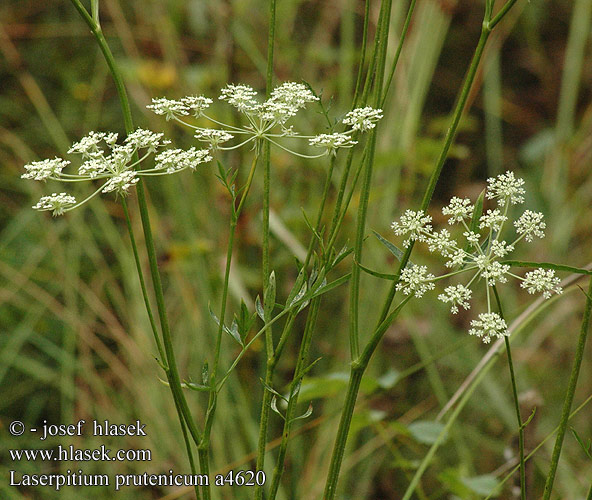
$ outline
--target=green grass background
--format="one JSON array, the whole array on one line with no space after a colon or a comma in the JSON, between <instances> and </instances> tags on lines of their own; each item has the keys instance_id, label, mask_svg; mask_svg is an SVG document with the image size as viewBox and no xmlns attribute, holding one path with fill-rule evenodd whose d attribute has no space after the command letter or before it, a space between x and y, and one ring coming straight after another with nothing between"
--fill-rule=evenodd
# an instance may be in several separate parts
<instances>
[{"instance_id":1,"label":"green grass background","mask_svg":"<svg viewBox=\"0 0 592 500\"><path fill-rule=\"evenodd\" d=\"M65 154L71 143L92 129L124 132L117 97L99 49L68 1L3 0L0 6L0 490L1 498L113 498L112 490L15 489L8 485L8 470L33 473L82 468L86 473L189 472L169 389L162 384L119 203L109 196L56 220L30 209L39 197L61 187L21 181L23 163ZM490 41L462 128L435 194L434 210L455 194L476 197L489 177L510 168L526 178L528 208L546 213L547 238L522 248L517 258L564 263L581 267L591 262L592 146L591 0L521 0ZM479 308L478 296L471 311L452 317L434 295L411 304L386 335L368 373L342 473L340 499L399 499L428 446L414 439L409 424L433 420L487 350L465 331ZM263 0L102 0L102 27L125 76L137 126L164 131L177 147L190 147L191 135L145 110L151 97L202 94L214 97L225 83L247 83L261 90L265 83L267 8ZM399 245L388 226L405 208L415 208L435 160L451 108L479 35L483 5L475 1L419 0L381 125L368 226ZM150 180L148 187L168 310L182 376L199 380L203 362L212 356L215 327L207 306L219 302L229 213L227 197L209 164L195 173ZM323 97L335 118L348 111L359 57L363 3L357 0L309 1L278 1L275 81L308 81ZM516 449L516 434L507 366L502 355L479 386L422 481L416 498L482 498L465 479L486 474L501 476L514 464L505 451ZM311 400L315 413L295 431L280 499L320 499L348 370L346 286L324 300L311 358L322 357L301 397L303 413ZM575 346L584 297L575 287L536 316L514 340L513 349L524 415L538 409L526 432L527 451L544 439L558 422ZM152 463L13 464L6 449L44 446L34 436L10 437L6 427L15 418L30 424L75 422L79 419L147 423L148 437L106 440L112 448L151 448ZM296 276L294 258L310 236L301 213L314 214L320 198L326 163L293 158L276 149L272 151L272 265L284 298ZM257 440L262 343L244 358L221 396L212 439L213 470L250 469ZM231 284L233 308L244 298L250 308L260 289L261 179L257 180L241 220ZM592 463L568 433L556 484L556 499L583 499L592 479ZM362 277L361 325L373 323L384 284L371 277ZM532 498L539 498L549 462L552 439L528 463L527 476ZM365 265L391 273L396 263L372 235L365 244ZM130 489L117 493L119 499L191 498L183 489ZM533 300L513 284L503 287L506 315L515 319ZM589 345L575 399L577 405L592 393L592 370ZM275 379L278 390L290 380L296 348L293 341ZM586 406L570 424L587 440L592 434L592 410ZM394 1L391 54L406 13L407 2ZM300 129L322 132L324 118L313 110L297 120ZM249 153L223 157L244 181ZM340 246L354 235L357 200L354 196ZM250 499L249 489L215 489L219 499ZM91 449L106 441L87 435L61 443ZM207 401L195 392L188 397L199 419ZM438 356L437 361L398 381L395 376ZM269 428L273 447L282 425L276 417ZM229 364L237 352L227 341L224 362ZM511 479L500 498L511 498ZM420 250L414 260L430 261Z\"/></svg>"}]
</instances>

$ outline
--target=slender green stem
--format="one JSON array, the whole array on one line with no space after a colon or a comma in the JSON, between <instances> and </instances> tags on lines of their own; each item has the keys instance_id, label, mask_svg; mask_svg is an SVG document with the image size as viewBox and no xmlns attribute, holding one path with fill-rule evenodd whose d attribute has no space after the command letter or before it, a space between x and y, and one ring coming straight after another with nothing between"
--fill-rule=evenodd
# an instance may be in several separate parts
<instances>
[{"instance_id":1,"label":"slender green stem","mask_svg":"<svg viewBox=\"0 0 592 500\"><path fill-rule=\"evenodd\" d=\"M194 421L182 391L180 378L173 349L172 342L164 300L162 284L160 277L144 188L142 179L136 185L138 201L145 239L146 247L157 305L167 366L167 376L173 397L181 412L191 435L196 444L200 443L201 434ZM79 0L71 0L73 5L81 15L95 37L111 73L120 101L125 129L128 134L132 133L134 129L129 101L123 80L112 53L100 28ZM204 487L204 500L208 500L209 494Z\"/></svg>"},{"instance_id":2,"label":"slender green stem","mask_svg":"<svg viewBox=\"0 0 592 500\"><path fill-rule=\"evenodd\" d=\"M492 20L487 23L489 30L492 30L498 24L514 5L518 0L508 0L504 6L500 10Z\"/></svg>"},{"instance_id":3,"label":"slender green stem","mask_svg":"<svg viewBox=\"0 0 592 500\"><path fill-rule=\"evenodd\" d=\"M177 401L175 399L175 405L177 412L178 418L181 424L182 433L190 466L190 469L193 475L197 475L197 470L191 446L191 442L187 431L187 427L185 423L181 409ZM197 483L194 486L194 491L196 496L196 500L200 500L200 496L199 489Z\"/></svg>"},{"instance_id":4,"label":"slender green stem","mask_svg":"<svg viewBox=\"0 0 592 500\"><path fill-rule=\"evenodd\" d=\"M286 418L282 440L272 480L270 498L275 498L283 471L284 462L287 449L291 426L298 399L300 384L300 375L305 368L308 358L308 350L311 342L321 297L313 299L307 319L305 330L300 349L300 354L296 366L290 393L290 400L286 414ZM283 330L276 350L266 364L266 378L265 382L268 387L272 385L274 371L286 341L292 329L298 309L290 313ZM320 206L318 210L315 233L320 234L324 210L330 187L335 164L336 158L332 156L326 177ZM303 271L307 268L315 248L316 238L313 234L303 266ZM263 453L266 442L262 440L262 435L260 431L258 455ZM266 390L264 396L264 403L270 406L272 395L270 391ZM263 490L259 487L256 491L256 498L262 498ZM266 415L262 414L268 421L269 414L269 409ZM331 250L326 248L327 253Z\"/></svg>"},{"instance_id":5,"label":"slender green stem","mask_svg":"<svg viewBox=\"0 0 592 500\"><path fill-rule=\"evenodd\" d=\"M140 260L135 237L132 226L126 199L122 197L121 201L132 248L137 272L139 279L145 306L149 319L154 338L160 357L160 363L166 363L165 355L159 335L155 320L153 314L146 286L143 272Z\"/></svg>"},{"instance_id":6,"label":"slender green stem","mask_svg":"<svg viewBox=\"0 0 592 500\"><path fill-rule=\"evenodd\" d=\"M259 154L259 147L257 147L252 162L246 183L242 190L242 194L238 206L232 208L229 239L227 250L226 263L223 288L218 332L217 333L213 368L210 377L210 385L212 389L210 392L204 427L204 431L198 447L198 452L202 474L208 474L209 466L210 435L217 406L217 375L221 351L221 344L224 331L225 317L228 299L228 295L230 278L230 274L236 229L239 218L250 190L258 162Z\"/></svg>"},{"instance_id":7,"label":"slender green stem","mask_svg":"<svg viewBox=\"0 0 592 500\"><path fill-rule=\"evenodd\" d=\"M270 251L269 247L270 229L269 223L270 213L270 186L271 168L270 143L265 140L264 151L263 217L262 268L262 278L264 297L267 289L270 272ZM261 408L256 465L256 471L264 470L267 437L270 407L272 394L264 387ZM273 82L274 51L275 39L276 11L276 0L269 0L269 19L266 86L267 97L271 94ZM274 369L271 362L274 356L273 335L271 326L265 333L266 358L265 371L265 384L272 384ZM263 499L263 485L257 485L255 492L255 500Z\"/></svg>"},{"instance_id":8,"label":"slender green stem","mask_svg":"<svg viewBox=\"0 0 592 500\"><path fill-rule=\"evenodd\" d=\"M323 497L324 500L331 500L335 498L338 479L353 415L362 378L377 344L384 333L396 318L404 306L410 299L409 296L384 320L358 360L354 361L351 365L350 376L344 406L341 413L340 421L332 454Z\"/></svg>"},{"instance_id":9,"label":"slender green stem","mask_svg":"<svg viewBox=\"0 0 592 500\"><path fill-rule=\"evenodd\" d=\"M368 33L368 29L370 14L370 0L366 0L365 5L364 20L362 40L361 53L356 82L355 90L353 100L352 109L357 107L359 95L360 94L364 69L367 47Z\"/></svg>"},{"instance_id":10,"label":"slender green stem","mask_svg":"<svg viewBox=\"0 0 592 500\"><path fill-rule=\"evenodd\" d=\"M588 333L592 308L592 278L589 283L586 302L575 356L563 408L558 432L552 454L550 467L545 483L543 500L549 500L551 496L554 481L558 465L571 408L573 401L581 366Z\"/></svg>"},{"instance_id":11,"label":"slender green stem","mask_svg":"<svg viewBox=\"0 0 592 500\"><path fill-rule=\"evenodd\" d=\"M358 212L356 238L354 245L354 258L356 262L362 263L363 240L365 236L366 220L371 187L376 141L377 128L375 127L370 134L368 149L368 153L365 158L365 170ZM381 5L379 24L379 29L375 46L376 78L374 83L375 105L376 109L381 105L382 89L383 82L391 12L392 0L384 0ZM354 265L352 272L352 277L350 285L350 305L349 310L350 318L349 329L350 349L352 360L359 356L359 300L360 276L361 270L359 266Z\"/></svg>"},{"instance_id":12,"label":"slender green stem","mask_svg":"<svg viewBox=\"0 0 592 500\"><path fill-rule=\"evenodd\" d=\"M526 486L525 471L524 448L524 426L522 421L515 374L512 358L509 339L506 335L504 338L512 387L513 398L516 415L518 423L519 439L519 463L521 495L521 500L526 500ZM493 285L493 290L500 316L505 322L501 301L496 287Z\"/></svg>"},{"instance_id":13,"label":"slender green stem","mask_svg":"<svg viewBox=\"0 0 592 500\"><path fill-rule=\"evenodd\" d=\"M309 351L317 315L320 307L321 298L317 297L311 302L307 324L303 336L289 393L289 398L282 435L282 440L279 447L278 455L272 478L269 494L269 500L275 500L278 491L285 464L285 458L289 441L289 438L298 400L299 389L307 364Z\"/></svg>"},{"instance_id":14,"label":"slender green stem","mask_svg":"<svg viewBox=\"0 0 592 500\"><path fill-rule=\"evenodd\" d=\"M227 249L226 261L219 322L216 340L213 369L210 376L212 380L212 387L214 387L221 353L221 343L224 331L225 317L228 299L229 284L233 250L237 224L252 183L259 157L255 152L246 183L243 189L241 198L237 207L233 207L230 223L229 238Z\"/></svg>"},{"instance_id":15,"label":"slender green stem","mask_svg":"<svg viewBox=\"0 0 592 500\"><path fill-rule=\"evenodd\" d=\"M454 141L459 124L468 99L485 46L492 29L510 9L514 2L511 0L498 15L494 24L484 22L482 27L481 34L462 87L452 116L451 124L444 139L443 146L431 176L421 204L421 210L426 210L429 205L449 152L451 146ZM377 326L372 335L369 343L358 360L354 360L354 365L359 364L363 372L366 368L368 362L386 330L382 331L382 326L389 315L389 311L396 293L396 287L399 281L401 272L407 264L414 246L413 241L404 252L394 280L383 306ZM330 500L335 494L343 452L349 431L350 420L342 418L338 431L338 438L332 454L330 469L334 471L327 481L324 500ZM348 392L344 408L352 407L351 399L357 399L357 391ZM416 485L409 485L408 494L413 491Z\"/></svg>"},{"instance_id":16,"label":"slender green stem","mask_svg":"<svg viewBox=\"0 0 592 500\"><path fill-rule=\"evenodd\" d=\"M381 108L383 108L390 88L403 46L408 30L415 7L416 3L416 0L411 0L400 38L389 74L382 98L381 103Z\"/></svg>"}]
</instances>

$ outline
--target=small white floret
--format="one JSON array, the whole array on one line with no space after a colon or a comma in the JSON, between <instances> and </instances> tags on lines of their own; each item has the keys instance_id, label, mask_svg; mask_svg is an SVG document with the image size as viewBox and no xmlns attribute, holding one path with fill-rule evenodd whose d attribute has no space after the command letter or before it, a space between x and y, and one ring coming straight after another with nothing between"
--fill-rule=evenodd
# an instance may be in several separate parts
<instances>
[{"instance_id":1,"label":"small white floret","mask_svg":"<svg viewBox=\"0 0 592 500\"><path fill-rule=\"evenodd\" d=\"M406 295L414 294L415 297L420 298L426 291L434 289L436 285L431 281L436 277L432 274L427 273L427 266L412 265L410 267L406 267L401 273L400 280L396 287L397 290L402 292Z\"/></svg>"},{"instance_id":2,"label":"small white floret","mask_svg":"<svg viewBox=\"0 0 592 500\"><path fill-rule=\"evenodd\" d=\"M559 286L561 279L555 276L555 271L551 269L546 270L541 268L538 268L533 271L526 273L524 279L521 284L521 287L527 289L529 294L540 293L542 292L543 296L547 299L551 298L552 293L561 294L564 290Z\"/></svg>"},{"instance_id":3,"label":"small white floret","mask_svg":"<svg viewBox=\"0 0 592 500\"><path fill-rule=\"evenodd\" d=\"M467 198L463 199L459 198L455 196L450 201L449 206L443 207L442 212L444 216L449 216L449 224L460 223L464 220L471 218L474 210L474 206L472 205L471 200Z\"/></svg>"},{"instance_id":4,"label":"small white floret","mask_svg":"<svg viewBox=\"0 0 592 500\"><path fill-rule=\"evenodd\" d=\"M524 198L525 190L522 186L525 184L524 180L520 178L516 178L513 172L507 171L506 173L498 175L497 177L488 179L488 189L486 195L488 199L497 199L499 205L504 205L508 201L512 204L524 203Z\"/></svg>"},{"instance_id":5,"label":"small white floret","mask_svg":"<svg viewBox=\"0 0 592 500\"><path fill-rule=\"evenodd\" d=\"M484 343L490 343L492 338L502 338L509 335L507 324L497 313L480 313L477 320L472 320L470 324L471 327L469 331L469 335L474 335L482 339Z\"/></svg>"},{"instance_id":6,"label":"small white floret","mask_svg":"<svg viewBox=\"0 0 592 500\"><path fill-rule=\"evenodd\" d=\"M61 215L70 207L76 204L76 199L72 196L63 192L58 194L54 193L48 196L43 196L37 204L31 208L42 211L47 211L51 210L53 216Z\"/></svg>"},{"instance_id":7,"label":"small white floret","mask_svg":"<svg viewBox=\"0 0 592 500\"><path fill-rule=\"evenodd\" d=\"M466 310L470 308L470 301L472 294L472 290L461 284L455 285L457 286L452 285L445 288L444 293L439 295L438 299L446 303L451 303L451 313L457 314L459 305Z\"/></svg>"},{"instance_id":8,"label":"small white floret","mask_svg":"<svg viewBox=\"0 0 592 500\"><path fill-rule=\"evenodd\" d=\"M40 161L35 161L24 166L26 172L20 176L25 179L29 179L41 181L44 181L51 177L59 177L62 171L70 162L56 157L53 159L47 159Z\"/></svg>"},{"instance_id":9,"label":"small white floret","mask_svg":"<svg viewBox=\"0 0 592 500\"><path fill-rule=\"evenodd\" d=\"M542 213L526 210L519 219L514 222L515 227L518 234L524 235L524 239L528 242L532 242L535 235L541 239L545 236L544 231L546 224L543 220L544 217Z\"/></svg>"},{"instance_id":10,"label":"small white floret","mask_svg":"<svg viewBox=\"0 0 592 500\"><path fill-rule=\"evenodd\" d=\"M372 129L376 126L376 122L383 118L383 111L380 109L376 109L368 106L363 108L357 108L349 112L343 120L343 124L351 126L353 130L358 130L362 132Z\"/></svg>"}]
</instances>

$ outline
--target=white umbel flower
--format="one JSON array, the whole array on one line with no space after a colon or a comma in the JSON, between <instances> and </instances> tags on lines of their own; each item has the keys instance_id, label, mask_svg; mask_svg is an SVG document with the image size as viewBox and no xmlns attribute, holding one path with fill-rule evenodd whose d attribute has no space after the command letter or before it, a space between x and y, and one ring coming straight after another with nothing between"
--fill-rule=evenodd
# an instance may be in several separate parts
<instances>
[{"instance_id":1,"label":"white umbel flower","mask_svg":"<svg viewBox=\"0 0 592 500\"><path fill-rule=\"evenodd\" d=\"M237 85L230 84L221 90L221 94L219 97L220 100L224 100L241 112L245 113L255 111L258 102L253 98L258 94L251 86L241 84Z\"/></svg>"},{"instance_id":2,"label":"white umbel flower","mask_svg":"<svg viewBox=\"0 0 592 500\"><path fill-rule=\"evenodd\" d=\"M463 199L455 196L450 201L449 205L442 208L442 212L444 216L449 216L449 224L460 223L466 219L470 219L474 210L474 206L472 205L471 200L467 198Z\"/></svg>"},{"instance_id":3,"label":"white umbel flower","mask_svg":"<svg viewBox=\"0 0 592 500\"><path fill-rule=\"evenodd\" d=\"M502 225L507 219L497 208L493 210L487 210L487 213L481 216L479 220L479 229L490 228L498 232Z\"/></svg>"},{"instance_id":4,"label":"white umbel flower","mask_svg":"<svg viewBox=\"0 0 592 500\"><path fill-rule=\"evenodd\" d=\"M488 285L493 286L498 283L507 283L507 274L510 270L510 266L501 263L497 261L493 261L488 264L482 271L482 276L487 279Z\"/></svg>"},{"instance_id":5,"label":"white umbel flower","mask_svg":"<svg viewBox=\"0 0 592 500\"><path fill-rule=\"evenodd\" d=\"M443 228L440 232L436 232L432 233L427 241L429 252L438 252L445 257L449 257L456 247L457 246L457 242L451 238L450 232Z\"/></svg>"},{"instance_id":6,"label":"white umbel flower","mask_svg":"<svg viewBox=\"0 0 592 500\"><path fill-rule=\"evenodd\" d=\"M446 267L452 268L461 266L465 263L466 253L463 249L457 249L450 255L450 259L445 263Z\"/></svg>"},{"instance_id":7,"label":"white umbel flower","mask_svg":"<svg viewBox=\"0 0 592 500\"><path fill-rule=\"evenodd\" d=\"M129 188L136 184L140 180L137 176L137 172L132 170L128 170L117 174L113 176L107 181L102 190L103 193L106 193L116 191L118 194L123 195L127 194Z\"/></svg>"},{"instance_id":8,"label":"white umbel flower","mask_svg":"<svg viewBox=\"0 0 592 500\"><path fill-rule=\"evenodd\" d=\"M392 223L391 227L396 235L409 235L409 239L404 242L404 246L408 247L411 242L417 240L422 241L426 241L427 237L426 235L432 233L432 227L430 223L432 220L431 216L427 215L422 211L413 211L408 209L400 218L398 222L396 221Z\"/></svg>"},{"instance_id":9,"label":"white umbel flower","mask_svg":"<svg viewBox=\"0 0 592 500\"><path fill-rule=\"evenodd\" d=\"M86 161L79 167L78 171L79 175L86 176L92 179L96 178L97 176L105 174L109 172L109 162L105 158L101 157L93 158Z\"/></svg>"},{"instance_id":10,"label":"white umbel flower","mask_svg":"<svg viewBox=\"0 0 592 500\"><path fill-rule=\"evenodd\" d=\"M53 176L58 177L62 171L70 162L56 157L53 159L47 159L40 161L35 161L24 166L26 173L22 174L20 178L44 181Z\"/></svg>"},{"instance_id":11,"label":"white umbel flower","mask_svg":"<svg viewBox=\"0 0 592 500\"><path fill-rule=\"evenodd\" d=\"M459 305L466 310L470 308L469 300L471 299L472 291L462 284L455 285L457 286L452 285L445 288L444 293L439 295L438 299L446 303L451 303L451 314L457 314Z\"/></svg>"},{"instance_id":12,"label":"white umbel flower","mask_svg":"<svg viewBox=\"0 0 592 500\"><path fill-rule=\"evenodd\" d=\"M66 209L76 204L76 199L72 196L63 192L58 194L54 193L48 196L43 196L36 205L31 208L42 211L47 211L51 210L53 216L62 215Z\"/></svg>"},{"instance_id":13,"label":"white umbel flower","mask_svg":"<svg viewBox=\"0 0 592 500\"><path fill-rule=\"evenodd\" d=\"M472 320L470 324L471 327L469 331L469 335L474 335L482 339L484 343L490 343L492 338L502 338L509 335L507 324L497 313L480 313L477 320Z\"/></svg>"},{"instance_id":14,"label":"white umbel flower","mask_svg":"<svg viewBox=\"0 0 592 500\"><path fill-rule=\"evenodd\" d=\"M551 298L552 293L560 294L564 291L559 285L561 280L555 276L555 271L551 269L547 270L540 268L533 271L526 273L524 279L521 284L521 287L526 289L531 294L542 292L543 296L547 299Z\"/></svg>"},{"instance_id":15,"label":"white umbel flower","mask_svg":"<svg viewBox=\"0 0 592 500\"><path fill-rule=\"evenodd\" d=\"M504 174L501 174L494 178L490 178L487 180L488 184L488 189L486 195L488 199L497 199L499 205L504 205L508 199L511 204L524 203L524 198L525 190L522 186L525 184L524 180L520 178L516 178L513 172L508 171Z\"/></svg>"},{"instance_id":16,"label":"white umbel flower","mask_svg":"<svg viewBox=\"0 0 592 500\"><path fill-rule=\"evenodd\" d=\"M202 116L205 110L213 103L212 99L201 96L186 96L181 99L181 102L185 107L187 111L191 111L194 116L198 117Z\"/></svg>"},{"instance_id":17,"label":"white umbel flower","mask_svg":"<svg viewBox=\"0 0 592 500\"><path fill-rule=\"evenodd\" d=\"M336 154L336 150L339 148L350 148L358 142L353 140L347 134L337 133L331 134L320 134L309 140L309 144L312 146L326 149L329 154Z\"/></svg>"},{"instance_id":18,"label":"white umbel flower","mask_svg":"<svg viewBox=\"0 0 592 500\"><path fill-rule=\"evenodd\" d=\"M199 150L193 147L188 150L176 149L164 150L155 157L156 167L159 169L166 169L166 173L173 173L186 168L190 168L194 170L200 164L210 161L212 158L210 155L208 150L203 149Z\"/></svg>"},{"instance_id":19,"label":"white umbel flower","mask_svg":"<svg viewBox=\"0 0 592 500\"><path fill-rule=\"evenodd\" d=\"M280 102L294 107L298 109L303 108L308 103L320 100L307 86L303 84L294 82L285 82L274 89L271 93L271 101Z\"/></svg>"},{"instance_id":20,"label":"white umbel flower","mask_svg":"<svg viewBox=\"0 0 592 500\"><path fill-rule=\"evenodd\" d=\"M149 152L154 152L162 145L168 144L171 142L167 140L162 141L163 133L157 133L139 128L126 137L125 143L136 149L148 149Z\"/></svg>"},{"instance_id":21,"label":"white umbel flower","mask_svg":"<svg viewBox=\"0 0 592 500\"><path fill-rule=\"evenodd\" d=\"M514 251L514 245L509 245L506 241L500 240L493 240L491 243L491 251L496 257L501 258L505 257L508 254Z\"/></svg>"},{"instance_id":22,"label":"white umbel flower","mask_svg":"<svg viewBox=\"0 0 592 500\"><path fill-rule=\"evenodd\" d=\"M152 110L156 115L164 115L167 121L171 120L177 116L185 116L189 114L187 106L182 101L172 100L165 98L152 98L152 104L147 106L147 108Z\"/></svg>"},{"instance_id":23,"label":"white umbel flower","mask_svg":"<svg viewBox=\"0 0 592 500\"><path fill-rule=\"evenodd\" d=\"M111 147L117 140L117 134L91 131L88 135L84 137L79 141L73 144L71 148L68 151L69 154L81 154L83 158L91 158L98 153L102 154L103 150L98 145L103 141Z\"/></svg>"},{"instance_id":24,"label":"white umbel flower","mask_svg":"<svg viewBox=\"0 0 592 500\"><path fill-rule=\"evenodd\" d=\"M524 235L524 239L528 242L532 242L534 237L545 238L544 229L546 228L546 224L543 220L544 217L542 213L526 210L519 219L514 222L515 227L518 234Z\"/></svg>"},{"instance_id":25,"label":"white umbel flower","mask_svg":"<svg viewBox=\"0 0 592 500\"><path fill-rule=\"evenodd\" d=\"M410 267L406 267L401 273L400 280L396 287L397 290L402 292L406 295L414 294L414 297L421 298L426 291L434 289L435 286L432 280L436 277L432 274L427 273L427 266L412 265Z\"/></svg>"},{"instance_id":26,"label":"white umbel flower","mask_svg":"<svg viewBox=\"0 0 592 500\"><path fill-rule=\"evenodd\" d=\"M195 132L194 137L200 141L209 143L212 149L216 149L219 145L228 141L234 138L233 135L223 130L213 129L199 129Z\"/></svg>"},{"instance_id":27,"label":"white umbel flower","mask_svg":"<svg viewBox=\"0 0 592 500\"><path fill-rule=\"evenodd\" d=\"M357 108L349 112L343 120L343 124L351 126L353 130L359 130L361 133L374 128L376 124L383 116L383 111L380 109L375 109L368 106L363 108Z\"/></svg>"}]
</instances>

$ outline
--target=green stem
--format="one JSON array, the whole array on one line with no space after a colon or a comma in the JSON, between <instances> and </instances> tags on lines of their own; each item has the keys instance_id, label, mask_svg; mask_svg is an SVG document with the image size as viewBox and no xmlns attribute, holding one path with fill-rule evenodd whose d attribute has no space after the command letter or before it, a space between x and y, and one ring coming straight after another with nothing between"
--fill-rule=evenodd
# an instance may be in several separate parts
<instances>
[{"instance_id":1,"label":"green stem","mask_svg":"<svg viewBox=\"0 0 592 500\"><path fill-rule=\"evenodd\" d=\"M339 425L328 472L323 500L331 500L335 498L338 479L348 437L352 419L355 408L360 385L362 378L372 356L382 336L395 319L411 297L409 296L395 308L393 312L382 322L358 359L352 362L351 366L350 375L344 406L342 410Z\"/></svg>"},{"instance_id":2,"label":"green stem","mask_svg":"<svg viewBox=\"0 0 592 500\"><path fill-rule=\"evenodd\" d=\"M307 366L308 356L309 351L317 315L320 307L321 297L316 297L311 303L306 327L303 336L292 382L290 386L288 406L286 412L282 436L277 459L272 478L269 495L269 499L273 500L276 498L284 468L286 455L291 429L298 400L298 396L302 377Z\"/></svg>"},{"instance_id":3,"label":"green stem","mask_svg":"<svg viewBox=\"0 0 592 500\"><path fill-rule=\"evenodd\" d=\"M304 335L300 347L300 354L298 358L290 391L290 399L286 415L286 419L278 456L272 479L270 498L275 498L283 472L284 462L288 444L292 421L298 400L301 379L301 375L306 367L310 345L321 298L313 299L307 318ZM266 384L271 386L274 371L286 341L292 329L298 308L294 312L290 313L283 330L275 352L272 357L268 360L266 370ZM332 156L326 177L320 206L318 212L315 230L316 235L320 233L324 211L330 187L336 159ZM307 268L315 248L316 238L313 234L303 266L303 272ZM266 390L263 402L270 406L272 396L271 392ZM265 445L260 432L259 453ZM262 495L262 488L257 488L256 495ZM269 409L264 417L269 418ZM330 253L330 249L326 248L327 253Z\"/></svg>"},{"instance_id":4,"label":"green stem","mask_svg":"<svg viewBox=\"0 0 592 500\"><path fill-rule=\"evenodd\" d=\"M551 496L554 481L558 465L569 417L570 411L573 401L582 362L587 337L589 329L590 319L592 308L592 278L589 283L586 302L574 361L571 373L566 396L564 403L558 432L552 454L551 461L551 465L545 483L543 500L549 500Z\"/></svg>"},{"instance_id":5,"label":"green stem","mask_svg":"<svg viewBox=\"0 0 592 500\"><path fill-rule=\"evenodd\" d=\"M365 158L365 173L362 187L357 219L357 225L356 238L354 246L354 261L361 263L366 224L367 213L371 187L376 142L377 126L370 133L368 152ZM378 108L381 104L382 88L384 80L385 64L392 4L392 0L384 0L381 5L379 24L379 30L375 44L376 78L374 85L375 102L374 107ZM359 266L353 265L350 292L350 305L349 309L350 319L349 329L350 349L352 360L359 356L359 300L360 276L361 270Z\"/></svg>"},{"instance_id":6,"label":"green stem","mask_svg":"<svg viewBox=\"0 0 592 500\"><path fill-rule=\"evenodd\" d=\"M405 20L398 46L397 47L389 75L382 98L381 103L381 108L384 108L385 103L394 75L400 56L402 49L416 4L416 0L411 0L407 15Z\"/></svg>"},{"instance_id":7,"label":"green stem","mask_svg":"<svg viewBox=\"0 0 592 500\"><path fill-rule=\"evenodd\" d=\"M211 389L209 398L204 427L204 431L198 446L198 452L200 460L200 464L203 474L208 474L209 466L210 435L217 406L217 374L221 352L221 344L224 331L225 317L227 305L232 257L237 224L253 181L259 157L259 145L257 145L248 176L238 207L232 207L229 240L227 248L226 263L222 296L220 316L215 349L213 370L210 376L210 385Z\"/></svg>"},{"instance_id":8,"label":"green stem","mask_svg":"<svg viewBox=\"0 0 592 500\"><path fill-rule=\"evenodd\" d=\"M505 336L504 338L512 387L513 398L516 415L518 423L519 439L519 463L521 495L521 500L526 500L526 487L525 470L524 447L524 427L521 416L515 373L512 358L510 344L508 336ZM493 290L501 319L505 321L501 301L496 287L493 285Z\"/></svg>"},{"instance_id":9,"label":"green stem","mask_svg":"<svg viewBox=\"0 0 592 500\"><path fill-rule=\"evenodd\" d=\"M429 205L449 152L451 146L454 141L462 115L466 105L487 40L493 28L509 10L515 2L510 0L495 18L495 22L484 22L482 27L481 34L462 87L452 116L451 124L446 134L441 152L438 158L421 203L421 210L425 211ZM396 287L399 281L401 272L407 264L414 246L413 241L407 248L402 258L393 283L389 291L379 318L378 325L371 337L371 340L358 360L353 362L361 366L362 373L366 368L369 360L385 332L381 327L389 316L389 311L396 293ZM331 459L330 469L333 471L327 480L324 500L329 500L334 497L344 450L351 420L343 417L338 428L337 438ZM348 393L344 408L351 408L357 397L357 389ZM413 483L408 490L407 499L415 487ZM356 384L350 384L354 389Z\"/></svg>"},{"instance_id":10,"label":"green stem","mask_svg":"<svg viewBox=\"0 0 592 500\"><path fill-rule=\"evenodd\" d=\"M160 357L160 362L165 364L166 360L165 355L159 335L155 320L153 314L146 286L143 272L140 260L135 237L132 226L126 199L122 197L121 202L123 209L129 236L132 247L136 268L139 279L144 302L155 341Z\"/></svg>"},{"instance_id":11,"label":"green stem","mask_svg":"<svg viewBox=\"0 0 592 500\"><path fill-rule=\"evenodd\" d=\"M143 182L141 179L136 186L138 201L145 239L145 243L147 252L160 321L165 355L167 363L167 376L173 397L181 412L191 435L196 444L200 442L201 434L194 421L181 388L181 384L172 344L161 281L159 272ZM84 20L95 37L103 54L112 76L120 101L126 133L130 134L134 130L131 110L124 83L112 53L101 30L100 26L96 23L79 0L70 0ZM204 487L204 500L208 500L209 496Z\"/></svg>"},{"instance_id":12,"label":"green stem","mask_svg":"<svg viewBox=\"0 0 592 500\"><path fill-rule=\"evenodd\" d=\"M265 296L270 274L270 253L269 246L270 228L269 224L270 212L270 184L271 170L270 143L266 141L264 147L263 215L262 271L263 292ZM264 388L261 408L256 466L256 471L264 470L268 425L271 400L271 393ZM268 98L272 92L276 15L276 0L269 0L269 20L266 89ZM273 370L271 363L274 353L272 328L270 326L265 335L266 356L265 375L265 384L272 384ZM263 485L257 485L255 492L255 500L263 499Z\"/></svg>"}]
</instances>

